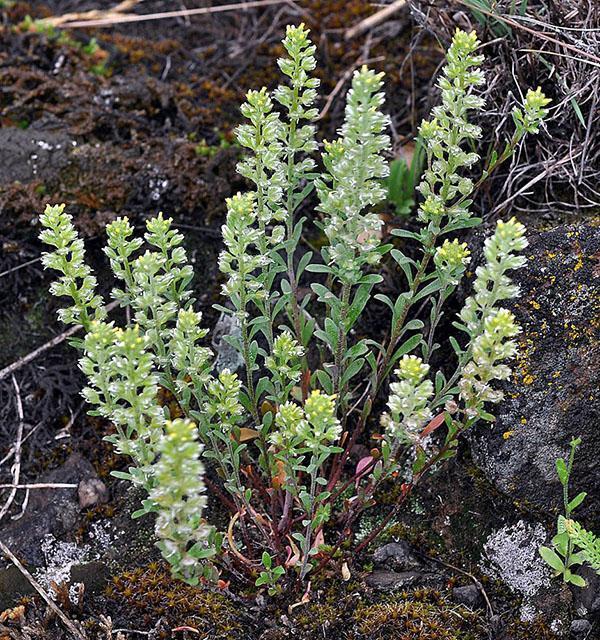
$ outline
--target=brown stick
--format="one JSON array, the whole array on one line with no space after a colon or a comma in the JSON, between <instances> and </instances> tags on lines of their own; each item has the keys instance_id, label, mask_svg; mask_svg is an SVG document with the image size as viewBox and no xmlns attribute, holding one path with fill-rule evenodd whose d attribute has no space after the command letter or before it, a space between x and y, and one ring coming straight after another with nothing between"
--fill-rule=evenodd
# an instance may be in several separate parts
<instances>
[{"instance_id":1,"label":"brown stick","mask_svg":"<svg viewBox=\"0 0 600 640\"><path fill-rule=\"evenodd\" d=\"M79 640L87 640L80 630L76 628L72 621L62 612L50 597L6 545L0 540L0 550L17 568L21 573L44 600L52 611L57 615L71 634L71 635Z\"/></svg>"},{"instance_id":2,"label":"brown stick","mask_svg":"<svg viewBox=\"0 0 600 640\"><path fill-rule=\"evenodd\" d=\"M345 39L349 40L373 28L387 19L406 5L406 0L396 0L396 1L380 10L374 14L364 19L356 25L345 31Z\"/></svg>"},{"instance_id":3,"label":"brown stick","mask_svg":"<svg viewBox=\"0 0 600 640\"><path fill-rule=\"evenodd\" d=\"M50 17L44 20L46 22L54 26L61 26L65 23L77 20L82 20L106 17L115 15L116 14L121 14L134 8L141 0L124 0L110 10L98 10L98 9L82 12L77 12L67 13L60 16Z\"/></svg>"},{"instance_id":4,"label":"brown stick","mask_svg":"<svg viewBox=\"0 0 600 640\"><path fill-rule=\"evenodd\" d=\"M24 425L24 413L19 386L13 374L12 380L16 395L17 410L19 421L17 432L17 440L14 446L14 463L12 467L13 483L18 484L20 479L21 457L22 440ZM0 522L9 509L17 493L17 488L13 487L5 503L0 511Z\"/></svg>"},{"instance_id":5,"label":"brown stick","mask_svg":"<svg viewBox=\"0 0 600 640\"><path fill-rule=\"evenodd\" d=\"M39 483L21 484L15 483L17 484L0 484L0 489L5 489L9 488L14 489L44 489L48 488L59 489L72 488L76 488L80 485L73 483Z\"/></svg>"},{"instance_id":6,"label":"brown stick","mask_svg":"<svg viewBox=\"0 0 600 640\"><path fill-rule=\"evenodd\" d=\"M291 0L254 0L249 2L198 8L138 15L130 14L121 14L117 13L112 16L88 20L78 20L71 22L65 22L61 24L61 28L76 28L99 27L110 26L116 24L155 20L197 15L203 15L231 11L239 11L286 3L291 3Z\"/></svg>"}]
</instances>

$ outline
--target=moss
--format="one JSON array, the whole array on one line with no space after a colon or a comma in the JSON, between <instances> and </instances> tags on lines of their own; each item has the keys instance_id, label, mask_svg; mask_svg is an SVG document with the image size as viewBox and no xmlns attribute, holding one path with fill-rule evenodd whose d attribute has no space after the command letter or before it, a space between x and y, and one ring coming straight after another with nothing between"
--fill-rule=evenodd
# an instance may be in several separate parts
<instances>
[{"instance_id":1,"label":"moss","mask_svg":"<svg viewBox=\"0 0 600 640\"><path fill-rule=\"evenodd\" d=\"M316 638L336 638L350 640L397 638L401 640L482 640L486 637L484 619L478 614L449 602L438 591L431 589L419 589L399 592L384 596L365 591L364 585L356 580L345 581L328 579L319 583L317 588L313 583L311 602L278 612L274 617L279 619L283 614L289 619L290 632L276 637L312 640Z\"/></svg>"},{"instance_id":2,"label":"moss","mask_svg":"<svg viewBox=\"0 0 600 640\"><path fill-rule=\"evenodd\" d=\"M553 632L551 631L546 623L540 619L530 622L522 622L518 621L510 624L507 630L507 636L512 640L558 640L558 636Z\"/></svg>"},{"instance_id":3,"label":"moss","mask_svg":"<svg viewBox=\"0 0 600 640\"><path fill-rule=\"evenodd\" d=\"M169 570L162 562L152 562L145 566L127 571L113 578L105 593L106 598L130 620L134 620L147 627L154 625L158 619L162 618L171 626L188 626L194 628L202 635L215 640L222 639L232 640L247 637L247 628L243 625L239 607L224 595L207 589L190 586L171 577ZM158 636L166 638L170 636Z\"/></svg>"},{"instance_id":4,"label":"moss","mask_svg":"<svg viewBox=\"0 0 600 640\"><path fill-rule=\"evenodd\" d=\"M409 594L404 594L399 598L391 598L375 604L359 605L354 612L353 619L356 626L356 638L367 638L374 640L392 638L400 638L404 640L475 640L486 637L483 622L478 615L464 608L451 605L436 591L423 589Z\"/></svg>"}]
</instances>

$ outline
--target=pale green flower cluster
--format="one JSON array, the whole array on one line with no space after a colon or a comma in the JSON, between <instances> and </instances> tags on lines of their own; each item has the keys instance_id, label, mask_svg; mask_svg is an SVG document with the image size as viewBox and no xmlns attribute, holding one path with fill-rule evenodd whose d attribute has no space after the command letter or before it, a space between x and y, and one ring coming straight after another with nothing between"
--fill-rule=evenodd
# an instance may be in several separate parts
<instances>
[{"instance_id":1,"label":"pale green flower cluster","mask_svg":"<svg viewBox=\"0 0 600 640\"><path fill-rule=\"evenodd\" d=\"M381 257L377 249L380 245L382 221L377 214L364 211L382 201L387 194L381 180L389 174L389 167L383 154L390 149L390 137L384 132L389 125L389 117L381 112L384 101L382 73L377 73L363 66L353 75L352 85L347 97L345 119L338 140L326 144L323 159L326 171L315 183L320 203L317 209L326 214L324 229L330 244L327 251L327 257L339 279L345 284L354 284L360 280L363 266L377 264Z\"/></svg>"},{"instance_id":2,"label":"pale green flower cluster","mask_svg":"<svg viewBox=\"0 0 600 640\"><path fill-rule=\"evenodd\" d=\"M146 224L145 240L152 248L134 258L135 253L142 247L142 241L138 238L131 238L133 229L127 218L119 218L107 226L108 243L104 250L109 259L115 275L124 282L125 288L113 288L112 296L122 304L132 306L135 322L143 329L156 353L158 364L162 367L170 367L167 344L170 339L173 324L176 320L179 309L188 306L191 290L187 287L194 273L188 262L185 250L181 245L183 241L183 235L172 228L172 219L159 216L149 219Z\"/></svg>"},{"instance_id":3,"label":"pale green flower cluster","mask_svg":"<svg viewBox=\"0 0 600 640\"><path fill-rule=\"evenodd\" d=\"M201 518L207 502L204 481L204 466L201 461L202 446L198 441L196 425L189 420L177 419L166 423L166 431L159 441L157 448L160 456L153 467L155 483L149 495L158 513L155 525L155 532L159 539L157 545L163 556L170 564L173 575L184 580L190 584L197 584L200 578L207 573L206 563L199 563L199 558L206 560L217 553L211 542L212 528Z\"/></svg>"},{"instance_id":4,"label":"pale green flower cluster","mask_svg":"<svg viewBox=\"0 0 600 640\"><path fill-rule=\"evenodd\" d=\"M192 394L199 405L203 401L197 390L206 388L211 378L210 372L212 368L212 353L209 348L203 347L199 343L208 335L208 329L201 328L202 314L191 309L179 309L175 326L171 329L168 350L171 366L174 373L174 382L178 397L179 395L187 406Z\"/></svg>"},{"instance_id":5,"label":"pale green flower cluster","mask_svg":"<svg viewBox=\"0 0 600 640\"><path fill-rule=\"evenodd\" d=\"M155 357L151 351L149 338L141 334L138 325L123 330L110 323L93 321L83 341L83 355L79 366L88 379L88 385L82 391L83 398L94 408L90 413L107 418L115 425L117 432L104 438L115 446L117 452L130 456L138 467L130 469L131 479L134 483L143 485L147 490L153 485L149 466L156 457L156 445L164 424L164 415L156 400L158 389L158 376L155 372Z\"/></svg>"},{"instance_id":6,"label":"pale green flower cluster","mask_svg":"<svg viewBox=\"0 0 600 640\"><path fill-rule=\"evenodd\" d=\"M536 134L539 132L539 128L549 111L545 108L552 101L544 95L539 86L534 90L528 89L523 107L513 109L513 118L518 128L524 129L527 133Z\"/></svg>"},{"instance_id":7,"label":"pale green flower cluster","mask_svg":"<svg viewBox=\"0 0 600 640\"><path fill-rule=\"evenodd\" d=\"M481 135L481 128L469 122L469 112L482 108L484 100L472 92L485 81L483 73L478 67L483 63L483 56L474 54L480 43L475 32L468 33L457 30L446 56L447 61L438 84L441 90L441 103L432 110L432 119L423 121L420 128L420 136L425 146L428 158L428 168L418 189L425 198L419 209L419 218L425 222L433 221L440 226L445 215L452 220L465 220L471 216L464 198L473 191L473 183L471 179L462 175L461 171L470 167L478 161L479 155L472 151L465 151L463 147L478 140Z\"/></svg>"},{"instance_id":8,"label":"pale green flower cluster","mask_svg":"<svg viewBox=\"0 0 600 640\"><path fill-rule=\"evenodd\" d=\"M341 424L335 413L335 399L332 395L323 394L318 390L313 390L302 407L290 401L285 403L279 407L275 420L278 430L271 435L271 441L278 446L292 443L294 448L305 449L316 452L323 446L333 443L338 439L341 433Z\"/></svg>"},{"instance_id":9,"label":"pale green flower cluster","mask_svg":"<svg viewBox=\"0 0 600 640\"><path fill-rule=\"evenodd\" d=\"M493 389L490 383L496 380L506 380L510 375L512 369L501 361L514 357L517 350L516 344L513 339L520 331L513 314L505 309L492 309L484 320L481 332L471 341L472 359L464 368L459 386L461 399L465 402L468 418L478 416L478 410L487 402L499 402L503 397L501 390Z\"/></svg>"},{"instance_id":10,"label":"pale green flower cluster","mask_svg":"<svg viewBox=\"0 0 600 640\"><path fill-rule=\"evenodd\" d=\"M241 382L236 374L225 369L219 373L218 378L211 380L208 386L208 398L205 409L208 419L221 431L229 433L234 426L238 423L243 416L244 411L239 399L241 387Z\"/></svg>"},{"instance_id":11,"label":"pale green flower cluster","mask_svg":"<svg viewBox=\"0 0 600 640\"><path fill-rule=\"evenodd\" d=\"M258 222L264 225L285 219L285 211L282 206L284 176L283 153L280 140L283 126L278 113L273 110L273 102L266 89L263 88L259 91L252 90L247 93L247 100L241 107L242 115L248 119L250 123L241 125L236 129L236 138L241 145L253 152L237 164L238 172L255 184Z\"/></svg>"},{"instance_id":12,"label":"pale green flower cluster","mask_svg":"<svg viewBox=\"0 0 600 640\"><path fill-rule=\"evenodd\" d=\"M438 247L434 256L434 261L440 279L444 285L450 284L454 286L459 283L470 260L470 252L465 242L461 243L455 238L452 242L447 239Z\"/></svg>"},{"instance_id":13,"label":"pale green flower cluster","mask_svg":"<svg viewBox=\"0 0 600 640\"><path fill-rule=\"evenodd\" d=\"M523 250L527 245L524 226L514 218L507 222L499 221L494 234L485 241L484 250L485 264L477 268L473 295L466 300L460 316L470 337L469 347L471 359L464 367L459 385L461 398L465 403L468 418L473 418L480 415L485 402L498 402L502 397L501 391L492 389L491 384L494 380L503 380L509 377L510 369L503 361L515 355L517 346L513 339L520 331L513 314L505 309L496 307L497 302L518 296L519 288L513 284L507 272L525 265L525 258L514 253Z\"/></svg>"},{"instance_id":14,"label":"pale green flower cluster","mask_svg":"<svg viewBox=\"0 0 600 640\"><path fill-rule=\"evenodd\" d=\"M495 304L500 301L518 296L519 290L518 286L513 283L507 272L524 266L526 262L525 257L515 254L526 248L528 244L525 234L525 227L513 217L508 222L498 221L494 234L486 239L484 245L484 252L485 264L480 266L476 270L476 278L473 284L474 295L467 299L463 308L460 313L460 318L471 332L477 331Z\"/></svg>"},{"instance_id":15,"label":"pale green flower cluster","mask_svg":"<svg viewBox=\"0 0 600 640\"><path fill-rule=\"evenodd\" d=\"M239 193L227 200L227 217L222 229L223 241L226 247L221 253L219 259L219 268L229 278L222 288L224 296L233 298L241 320L246 318L247 312L246 306L249 301L265 297L264 283L257 277L256 272L261 266L266 266L271 262L269 257L256 251L257 245L262 234L255 226L257 215L255 196L251 191L243 194Z\"/></svg>"},{"instance_id":16,"label":"pale green flower cluster","mask_svg":"<svg viewBox=\"0 0 600 640\"><path fill-rule=\"evenodd\" d=\"M106 315L102 299L96 292L97 282L85 260L85 252L83 243L72 224L72 217L64 211L65 204L52 206L47 204L44 214L40 215L40 222L45 228L40 235L42 242L55 248L52 252L44 253L41 259L44 267L53 269L62 274L60 279L52 283L50 291L54 296L64 296L72 299L73 304L69 307L59 310L58 315L60 320L66 324L81 324L87 330L93 320L102 320Z\"/></svg>"},{"instance_id":17,"label":"pale green flower cluster","mask_svg":"<svg viewBox=\"0 0 600 640\"><path fill-rule=\"evenodd\" d=\"M309 30L302 24L297 26L291 25L286 26L286 35L282 43L287 54L286 58L278 59L278 65L282 72L289 80L289 84L279 85L274 93L274 99L286 110L288 121L280 131L280 140L283 146L283 153L286 166L286 176L288 196L292 195L298 185L315 167L315 161L306 155L296 160L296 154L310 154L318 148L315 139L315 128L312 122L318 117L318 111L314 106L317 96L316 90L320 81L309 74L316 68L315 47L308 38ZM292 213L297 204L288 202L288 214Z\"/></svg>"},{"instance_id":18,"label":"pale green flower cluster","mask_svg":"<svg viewBox=\"0 0 600 640\"><path fill-rule=\"evenodd\" d=\"M274 341L272 354L267 357L264 364L271 374L271 380L273 387L272 391L273 395L272 399L278 403L282 403L286 401L294 385L300 381L302 368L301 359L304 355L305 351L293 337L289 331L285 329Z\"/></svg>"},{"instance_id":19,"label":"pale green flower cluster","mask_svg":"<svg viewBox=\"0 0 600 640\"><path fill-rule=\"evenodd\" d=\"M387 405L390 412L382 415L381 422L385 429L390 441L397 443L416 442L424 425L432 418L430 403L434 391L432 382L426 378L430 368L420 357L413 355L403 355L395 372L398 381L390 384L390 393Z\"/></svg>"}]
</instances>

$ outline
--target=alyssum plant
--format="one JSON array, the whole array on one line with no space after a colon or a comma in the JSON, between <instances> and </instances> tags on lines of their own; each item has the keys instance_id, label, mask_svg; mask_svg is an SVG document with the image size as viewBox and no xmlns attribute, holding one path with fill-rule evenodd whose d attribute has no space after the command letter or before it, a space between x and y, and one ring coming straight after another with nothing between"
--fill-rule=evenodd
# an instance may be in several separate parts
<instances>
[{"instance_id":1,"label":"alyssum plant","mask_svg":"<svg viewBox=\"0 0 600 640\"><path fill-rule=\"evenodd\" d=\"M587 496L586 492L581 492L571 499L569 493L569 486L573 470L574 460L577 447L581 444L581 438L575 438L570 443L570 453L567 459L559 458L555 461L557 474L563 489L563 495L564 515L559 515L557 522L557 533L552 539L552 547L540 546L539 552L543 559L554 571L555 576L562 576L564 582L580 587L588 586L585 579L576 572L580 566L586 564L600 576L600 538L592 532L585 529L577 520L573 519L573 511L582 504Z\"/></svg>"},{"instance_id":2,"label":"alyssum plant","mask_svg":"<svg viewBox=\"0 0 600 640\"><path fill-rule=\"evenodd\" d=\"M219 266L226 279L222 292L232 305L220 309L235 316L241 331L229 339L244 359L243 377L227 370L213 372L212 353L202 344L207 332L190 296L191 273L181 236L162 215L148 221L144 240L135 237L129 221L121 217L107 227L107 256L119 284L112 297L130 310L131 323L122 329L107 319L105 303L96 292L96 281L84 259L84 248L63 206L49 206L42 217L42 240L55 249L44 256L44 264L62 273L52 292L71 299L71 306L59 312L63 322L83 325L81 368L89 381L83 393L95 413L113 422L115 431L107 439L133 462L127 473L117 473L148 492L136 516L155 512L159 547L176 575L193 584L227 569L229 575L251 578L275 595L285 585L323 567L351 537L354 526L385 481L403 478L398 503L356 549L364 549L398 511L423 474L455 454L459 436L479 420L494 420L485 408L502 397L492 384L510 376L505 361L515 355L518 327L512 314L499 305L519 293L508 274L525 263L517 253L527 245L524 227L514 219L500 223L485 243L483 264L477 268L473 289L454 325L465 339L449 338L457 357L454 372L431 371L437 331L446 301L459 284L469 262L469 249L451 235L480 223L470 210L475 183L463 173L480 159L473 150L481 130L469 121L470 114L484 109L476 88L484 82L476 35L456 31L440 81L441 103L419 129L427 164L420 186L419 231L394 230L395 244L382 242L382 221L373 209L385 197L389 118L383 114L382 75L364 67L354 74L338 139L325 143L317 166L315 50L303 26L288 28L283 44L288 55L278 63L287 81L274 91L250 91L241 111L248 121L237 129L237 141L250 152L238 166L253 188L228 200ZM503 152L481 173L480 182L511 153L526 133L536 133L549 101L538 90L528 92L524 105L513 112L515 131ZM357 464L349 465L350 452L366 429L378 428L371 418L375 399L390 376L388 411L381 417L377 447ZM219 532L202 518L205 503L204 465L211 465L223 484L210 489L232 513L227 531ZM389 329L380 343L376 336L358 337L356 326L373 297L389 307ZM314 201L325 243L319 256L298 249L306 220L300 214ZM383 279L376 268L389 257L398 264L401 292L394 300L375 289ZM162 387L176 398L181 413L175 417L156 399ZM445 439L425 445L430 433L445 426ZM300 296L300 283L310 284L311 294Z\"/></svg>"}]
</instances>

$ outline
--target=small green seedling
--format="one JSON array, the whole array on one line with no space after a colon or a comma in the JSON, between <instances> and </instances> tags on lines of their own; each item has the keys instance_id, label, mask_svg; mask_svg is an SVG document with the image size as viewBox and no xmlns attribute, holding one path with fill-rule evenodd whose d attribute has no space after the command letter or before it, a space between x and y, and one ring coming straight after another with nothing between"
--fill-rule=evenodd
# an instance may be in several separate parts
<instances>
[{"instance_id":1,"label":"small green seedling","mask_svg":"<svg viewBox=\"0 0 600 640\"><path fill-rule=\"evenodd\" d=\"M585 562L585 557L582 553L575 550L575 544L573 538L569 535L568 526L572 513L583 501L587 494L583 491L570 501L569 496L569 483L572 471L575 453L577 448L581 443L581 438L571 440L568 460L559 457L556 461L556 468L557 474L563 488L564 514L559 515L557 523L557 533L552 539L552 548L542 546L539 550L540 555L555 572L555 576L562 576L565 583L569 583L581 587L586 587L586 580L572 570Z\"/></svg>"},{"instance_id":2,"label":"small green seedling","mask_svg":"<svg viewBox=\"0 0 600 640\"><path fill-rule=\"evenodd\" d=\"M404 157L400 157L391 162L390 167L390 174L386 181L387 191L387 198L395 207L395 214L398 216L408 216L413 210L416 203L416 188L419 184L424 167L425 155L421 141L418 138L415 143L414 150L412 157L409 161Z\"/></svg>"},{"instance_id":3,"label":"small green seedling","mask_svg":"<svg viewBox=\"0 0 600 640\"><path fill-rule=\"evenodd\" d=\"M255 583L256 586L268 585L268 594L271 596L278 595L281 591L281 586L277 584L279 580L285 573L284 567L280 565L273 567L273 561L269 553L265 551L262 555L262 564L265 570L260 572L260 574Z\"/></svg>"}]
</instances>

